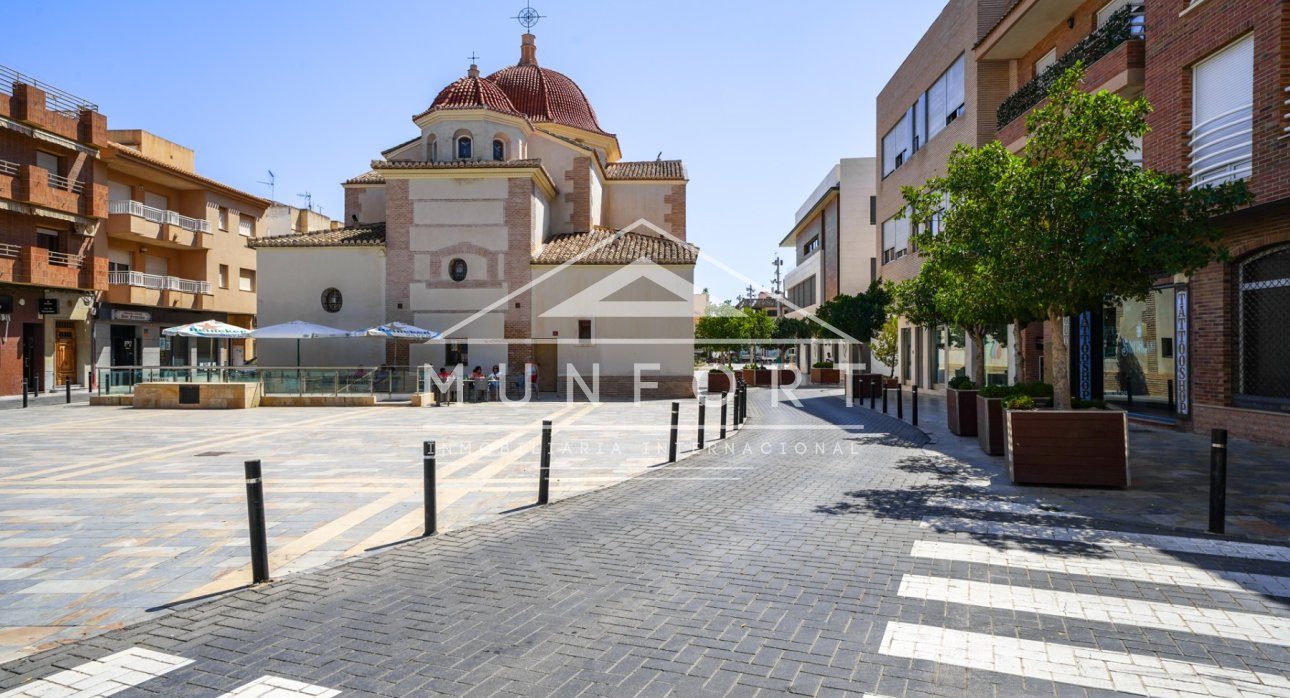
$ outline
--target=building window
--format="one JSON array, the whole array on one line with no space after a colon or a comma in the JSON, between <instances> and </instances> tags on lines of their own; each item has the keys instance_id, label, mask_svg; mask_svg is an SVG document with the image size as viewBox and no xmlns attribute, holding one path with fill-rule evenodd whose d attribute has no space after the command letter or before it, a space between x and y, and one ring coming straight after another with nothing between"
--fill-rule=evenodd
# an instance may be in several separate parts
<instances>
[{"instance_id":1,"label":"building window","mask_svg":"<svg viewBox=\"0 0 1290 698\"><path fill-rule=\"evenodd\" d=\"M789 288L788 293L788 301L796 307L803 308L811 306L816 303L816 275L812 275L805 280Z\"/></svg>"},{"instance_id":2,"label":"building window","mask_svg":"<svg viewBox=\"0 0 1290 698\"><path fill-rule=\"evenodd\" d=\"M239 291L254 292L255 290L255 270L240 269L239 274Z\"/></svg>"},{"instance_id":3,"label":"building window","mask_svg":"<svg viewBox=\"0 0 1290 698\"><path fill-rule=\"evenodd\" d=\"M1240 264L1237 276L1237 310L1236 395L1233 402L1238 406L1284 411L1290 409L1290 354L1285 337L1285 328L1290 325L1290 245L1282 245L1257 254Z\"/></svg>"},{"instance_id":4,"label":"building window","mask_svg":"<svg viewBox=\"0 0 1290 698\"><path fill-rule=\"evenodd\" d=\"M882 145L883 169L884 178L903 164L912 150L911 118L908 111L897 124L890 129L883 139Z\"/></svg>"},{"instance_id":5,"label":"building window","mask_svg":"<svg viewBox=\"0 0 1290 698\"><path fill-rule=\"evenodd\" d=\"M220 264L218 268L218 286L222 289L227 289L228 285L229 269L228 265Z\"/></svg>"},{"instance_id":6,"label":"building window","mask_svg":"<svg viewBox=\"0 0 1290 698\"><path fill-rule=\"evenodd\" d=\"M505 145L503 141L499 139L495 139L492 143L493 153L493 161L505 161Z\"/></svg>"},{"instance_id":7,"label":"building window","mask_svg":"<svg viewBox=\"0 0 1290 698\"><path fill-rule=\"evenodd\" d=\"M467 277L467 264L463 259L455 258L449 262L449 275L452 280L456 282L461 282Z\"/></svg>"},{"instance_id":8,"label":"building window","mask_svg":"<svg viewBox=\"0 0 1290 698\"><path fill-rule=\"evenodd\" d=\"M1249 34L1193 67L1193 110L1191 135L1191 174L1193 187L1219 184L1247 178L1252 170L1253 86L1253 35Z\"/></svg>"},{"instance_id":9,"label":"building window","mask_svg":"<svg viewBox=\"0 0 1290 698\"><path fill-rule=\"evenodd\" d=\"M228 209L224 207L218 207L218 228L224 231L228 231Z\"/></svg>"},{"instance_id":10,"label":"building window","mask_svg":"<svg viewBox=\"0 0 1290 698\"><path fill-rule=\"evenodd\" d=\"M899 218L893 216L885 221L882 226L883 244L882 263L885 264L905 256L909 247L910 227L910 222L907 217Z\"/></svg>"},{"instance_id":11,"label":"building window","mask_svg":"<svg viewBox=\"0 0 1290 698\"><path fill-rule=\"evenodd\" d=\"M580 343L591 343L592 339L592 321L589 319L580 319L578 322L578 339Z\"/></svg>"},{"instance_id":12,"label":"building window","mask_svg":"<svg viewBox=\"0 0 1290 698\"><path fill-rule=\"evenodd\" d=\"M457 159L470 159L472 156L472 139L467 136L462 136L457 139Z\"/></svg>"},{"instance_id":13,"label":"building window","mask_svg":"<svg viewBox=\"0 0 1290 698\"><path fill-rule=\"evenodd\" d=\"M36 165L45 170L51 175L57 176L62 174L62 158L55 154L39 150L36 153Z\"/></svg>"},{"instance_id":14,"label":"building window","mask_svg":"<svg viewBox=\"0 0 1290 698\"><path fill-rule=\"evenodd\" d=\"M429 159L432 161L437 161L438 157L437 150L437 140L432 138L429 145Z\"/></svg>"},{"instance_id":15,"label":"building window","mask_svg":"<svg viewBox=\"0 0 1290 698\"><path fill-rule=\"evenodd\" d=\"M322 293L321 300L322 306L326 312L335 313L341 309L343 302L343 298L341 292L335 288L328 288Z\"/></svg>"},{"instance_id":16,"label":"building window","mask_svg":"<svg viewBox=\"0 0 1290 698\"><path fill-rule=\"evenodd\" d=\"M809 240L803 247L803 256L807 256L818 250L820 246L819 236L817 235Z\"/></svg>"},{"instance_id":17,"label":"building window","mask_svg":"<svg viewBox=\"0 0 1290 698\"><path fill-rule=\"evenodd\" d=\"M246 237L253 237L254 233L254 220L252 217L244 215L239 215L239 234Z\"/></svg>"},{"instance_id":18,"label":"building window","mask_svg":"<svg viewBox=\"0 0 1290 698\"><path fill-rule=\"evenodd\" d=\"M885 177L905 163L913 153L919 150L947 125L965 113L965 89L964 85L965 53L961 55L948 67L926 91L918 96L899 121L884 136L882 142L882 176Z\"/></svg>"},{"instance_id":19,"label":"building window","mask_svg":"<svg viewBox=\"0 0 1290 698\"><path fill-rule=\"evenodd\" d=\"M1056 48L1051 49L1034 64L1034 76L1037 77L1041 75L1058 62L1057 61Z\"/></svg>"}]
</instances>

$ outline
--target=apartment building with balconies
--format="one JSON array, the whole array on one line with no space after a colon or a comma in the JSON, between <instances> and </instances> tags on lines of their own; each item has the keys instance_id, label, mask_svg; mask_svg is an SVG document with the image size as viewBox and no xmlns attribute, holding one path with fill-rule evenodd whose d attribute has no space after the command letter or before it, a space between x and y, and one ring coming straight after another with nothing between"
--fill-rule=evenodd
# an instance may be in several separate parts
<instances>
[{"instance_id":1,"label":"apartment building with balconies","mask_svg":"<svg viewBox=\"0 0 1290 698\"><path fill-rule=\"evenodd\" d=\"M900 187L920 186L930 178L943 175L952 149L959 143L978 146L995 139L997 108L1009 93L1010 79L1007 62L978 62L973 53L978 40L997 24L1015 0L950 0L877 96L876 221L878 228L874 250L879 278L897 282L917 275L922 260L910 242L909 220L903 217L905 203ZM921 327L900 318L897 376L903 383L925 387L942 385L969 365L968 349L961 329L947 326ZM986 347L986 369L991 382L1006 381L1008 370L1004 337L989 338Z\"/></svg>"},{"instance_id":2,"label":"apartment building with balconies","mask_svg":"<svg viewBox=\"0 0 1290 698\"><path fill-rule=\"evenodd\" d=\"M108 260L106 293L99 307L95 333L99 366L189 366L222 363L240 364L253 355L247 339L224 342L163 336L162 328L210 319L252 329L256 310L256 254L246 243L260 234L261 218L272 203L196 173L194 151L143 130L109 130L103 159L106 171L107 213L104 257Z\"/></svg>"},{"instance_id":3,"label":"apartment building with balconies","mask_svg":"<svg viewBox=\"0 0 1290 698\"><path fill-rule=\"evenodd\" d=\"M93 103L0 65L0 395L18 395L26 385L29 391L52 391L66 384L84 384L90 379L92 362L91 317L98 294L107 289L107 259L97 252L107 214L107 195L102 153L107 146L106 120Z\"/></svg>"}]
</instances>

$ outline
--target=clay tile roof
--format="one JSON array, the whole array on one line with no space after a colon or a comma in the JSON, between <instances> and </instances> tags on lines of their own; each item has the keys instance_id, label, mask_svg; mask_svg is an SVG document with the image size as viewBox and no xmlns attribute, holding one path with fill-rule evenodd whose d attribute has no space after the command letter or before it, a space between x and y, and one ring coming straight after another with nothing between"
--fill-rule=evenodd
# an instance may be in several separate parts
<instances>
[{"instance_id":1,"label":"clay tile roof","mask_svg":"<svg viewBox=\"0 0 1290 698\"><path fill-rule=\"evenodd\" d=\"M505 92L492 82L478 77L478 73L472 65L471 74L456 81L444 88L435 99L427 110L412 118L416 119L434 111L458 109L484 109L514 116L525 116L512 103Z\"/></svg>"},{"instance_id":2,"label":"clay tile roof","mask_svg":"<svg viewBox=\"0 0 1290 698\"><path fill-rule=\"evenodd\" d=\"M441 162L406 160L389 161L385 160L372 160L371 167L375 170L410 169L451 169L540 167L542 163L541 159L532 158L527 159L503 161L481 160L457 160Z\"/></svg>"},{"instance_id":3,"label":"clay tile roof","mask_svg":"<svg viewBox=\"0 0 1290 698\"><path fill-rule=\"evenodd\" d=\"M376 247L385 245L386 235L384 222L380 222L330 230L315 231L272 237L258 238L248 241L248 246L255 248L319 247Z\"/></svg>"},{"instance_id":4,"label":"clay tile roof","mask_svg":"<svg viewBox=\"0 0 1290 698\"><path fill-rule=\"evenodd\" d=\"M599 264L606 265L629 264L643 257L657 264L694 265L697 261L699 250L696 246L657 235L598 228L589 232L557 235L547 242L532 260L532 264L561 264L578 258L573 264Z\"/></svg>"},{"instance_id":5,"label":"clay tile roof","mask_svg":"<svg viewBox=\"0 0 1290 698\"><path fill-rule=\"evenodd\" d=\"M380 184L385 182L384 177L374 170L370 171L344 181L342 184Z\"/></svg>"},{"instance_id":6,"label":"clay tile roof","mask_svg":"<svg viewBox=\"0 0 1290 698\"><path fill-rule=\"evenodd\" d=\"M655 160L630 162L622 161L608 164L605 169L607 179L616 180L684 180L688 179L682 160Z\"/></svg>"},{"instance_id":7,"label":"clay tile roof","mask_svg":"<svg viewBox=\"0 0 1290 698\"><path fill-rule=\"evenodd\" d=\"M562 124L597 133L606 133L599 124L594 111L582 90L571 79L559 72L533 64L522 63L499 70L486 79L497 85L515 107L535 123L550 122Z\"/></svg>"}]
</instances>

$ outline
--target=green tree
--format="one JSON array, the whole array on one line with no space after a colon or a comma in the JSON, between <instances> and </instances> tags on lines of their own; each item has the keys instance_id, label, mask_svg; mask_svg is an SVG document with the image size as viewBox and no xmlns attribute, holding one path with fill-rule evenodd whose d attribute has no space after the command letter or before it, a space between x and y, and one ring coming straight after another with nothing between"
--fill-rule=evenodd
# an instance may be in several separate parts
<instances>
[{"instance_id":1,"label":"green tree","mask_svg":"<svg viewBox=\"0 0 1290 698\"><path fill-rule=\"evenodd\" d=\"M890 377L894 377L898 353L899 331L899 319L894 315L887 319L879 331L874 337L870 345L872 357L890 368Z\"/></svg>"},{"instance_id":2,"label":"green tree","mask_svg":"<svg viewBox=\"0 0 1290 698\"><path fill-rule=\"evenodd\" d=\"M821 321L839 331L842 335L821 326L819 334L834 338L845 339L850 338L862 343L868 343L883 325L891 298L888 289L875 279L866 292L853 295L840 294L822 303L816 311L816 315Z\"/></svg>"}]
</instances>

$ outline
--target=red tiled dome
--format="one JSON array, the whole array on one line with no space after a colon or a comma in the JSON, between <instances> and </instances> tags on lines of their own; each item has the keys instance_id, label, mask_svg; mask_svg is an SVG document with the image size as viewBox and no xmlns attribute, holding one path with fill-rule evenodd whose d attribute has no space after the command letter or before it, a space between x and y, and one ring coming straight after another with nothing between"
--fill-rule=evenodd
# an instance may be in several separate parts
<instances>
[{"instance_id":1,"label":"red tiled dome","mask_svg":"<svg viewBox=\"0 0 1290 698\"><path fill-rule=\"evenodd\" d=\"M534 122L554 122L597 133L605 133L598 123L595 113L582 90L569 78L563 74L537 65L532 35L525 34L520 63L494 73L487 78L504 92L516 108Z\"/></svg>"},{"instance_id":2,"label":"red tiled dome","mask_svg":"<svg viewBox=\"0 0 1290 698\"><path fill-rule=\"evenodd\" d=\"M456 109L485 109L515 116L525 116L517 110L503 90L493 83L479 77L478 70L472 65L469 75L450 84L441 91L427 110L417 117L439 110Z\"/></svg>"}]
</instances>

